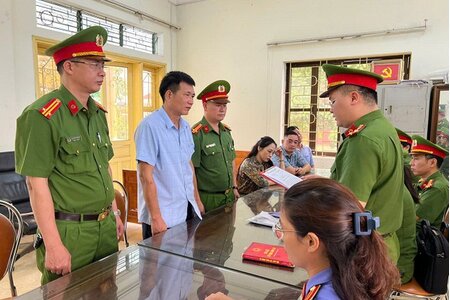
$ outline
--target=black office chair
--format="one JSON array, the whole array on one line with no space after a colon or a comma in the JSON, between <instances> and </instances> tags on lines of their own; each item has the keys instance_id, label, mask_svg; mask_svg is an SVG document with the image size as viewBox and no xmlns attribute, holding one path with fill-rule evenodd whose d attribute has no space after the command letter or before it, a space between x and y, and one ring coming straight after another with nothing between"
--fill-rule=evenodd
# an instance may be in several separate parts
<instances>
[{"instance_id":1,"label":"black office chair","mask_svg":"<svg viewBox=\"0 0 450 300\"><path fill-rule=\"evenodd\" d=\"M8 152L0 152L0 198L14 206L19 212L23 220L23 235L31 235L36 233L37 226L31 207L28 191L26 184L25 177L15 172L15 165L14 154L13 150ZM17 255L17 259L33 250L32 243ZM0 208L0 214L6 215L7 212L5 208Z\"/></svg>"}]
</instances>

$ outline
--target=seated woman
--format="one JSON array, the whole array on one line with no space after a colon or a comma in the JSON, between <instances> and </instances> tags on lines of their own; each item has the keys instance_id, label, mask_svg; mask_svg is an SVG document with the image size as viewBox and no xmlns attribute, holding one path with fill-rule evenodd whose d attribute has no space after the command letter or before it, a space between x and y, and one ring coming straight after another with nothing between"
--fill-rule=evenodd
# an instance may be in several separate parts
<instances>
[{"instance_id":1,"label":"seated woman","mask_svg":"<svg viewBox=\"0 0 450 300\"><path fill-rule=\"evenodd\" d=\"M273 183L268 181L259 174L274 165L270 159L275 152L282 157L282 152L277 150L277 145L273 139L268 136L264 136L255 144L250 152L239 168L238 175L238 190L240 195L248 194L261 188L266 187ZM284 168L284 164L283 159L279 159L282 161L281 168Z\"/></svg>"},{"instance_id":2,"label":"seated woman","mask_svg":"<svg viewBox=\"0 0 450 300\"><path fill-rule=\"evenodd\" d=\"M290 259L295 265L308 271L309 279L303 287L302 299L325 299L329 300L338 299L352 300L371 299L387 299L394 286L400 283L399 274L397 269L388 256L387 249L381 236L375 230L378 224L371 214L359 215L365 211L359 202L349 189L331 179L321 178L311 178L296 184L288 190L282 203L280 223L273 227L277 237L283 240L285 248ZM229 298L222 294L218 293L208 296L208 300Z\"/></svg>"}]
</instances>

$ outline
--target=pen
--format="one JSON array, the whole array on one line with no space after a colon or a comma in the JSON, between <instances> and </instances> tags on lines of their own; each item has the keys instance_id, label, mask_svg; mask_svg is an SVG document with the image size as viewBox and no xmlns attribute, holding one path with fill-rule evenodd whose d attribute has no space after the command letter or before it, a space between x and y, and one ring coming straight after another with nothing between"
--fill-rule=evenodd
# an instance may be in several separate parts
<instances>
[{"instance_id":1,"label":"pen","mask_svg":"<svg viewBox=\"0 0 450 300\"><path fill-rule=\"evenodd\" d=\"M102 142L101 137L99 132L97 132L97 137L100 144Z\"/></svg>"}]
</instances>

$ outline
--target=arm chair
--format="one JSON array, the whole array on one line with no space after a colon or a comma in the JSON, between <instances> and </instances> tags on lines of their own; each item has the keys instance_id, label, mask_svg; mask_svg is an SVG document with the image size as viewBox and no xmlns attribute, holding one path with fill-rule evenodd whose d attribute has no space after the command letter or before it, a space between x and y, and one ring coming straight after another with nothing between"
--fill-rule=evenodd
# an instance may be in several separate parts
<instances>
[{"instance_id":1,"label":"arm chair","mask_svg":"<svg viewBox=\"0 0 450 300\"><path fill-rule=\"evenodd\" d=\"M19 212L21 214L23 221L23 233L26 235L31 235L36 234L37 226L31 206L28 191L26 184L25 177L15 172L15 160L13 151L7 152L0 152L0 198L7 202L11 203ZM17 259L25 254L34 250L31 244L24 249L17 255ZM5 214L5 208L0 208L0 214Z\"/></svg>"},{"instance_id":2,"label":"arm chair","mask_svg":"<svg viewBox=\"0 0 450 300\"><path fill-rule=\"evenodd\" d=\"M126 247L130 246L129 245L127 237L127 231L128 209L128 195L126 190L124 186L121 182L117 180L113 180L113 183L117 185L120 189L115 189L115 198L117 206L121 213L121 219L124 226L124 233L123 238L125 242Z\"/></svg>"},{"instance_id":3,"label":"arm chair","mask_svg":"<svg viewBox=\"0 0 450 300\"><path fill-rule=\"evenodd\" d=\"M8 202L0 200L0 206L7 213L3 214L0 214L0 230L1 234L0 251L0 280L8 273L10 282L11 294L13 297L17 296L17 291L13 279L12 272L23 231L23 225L22 218L18 210Z\"/></svg>"}]
</instances>

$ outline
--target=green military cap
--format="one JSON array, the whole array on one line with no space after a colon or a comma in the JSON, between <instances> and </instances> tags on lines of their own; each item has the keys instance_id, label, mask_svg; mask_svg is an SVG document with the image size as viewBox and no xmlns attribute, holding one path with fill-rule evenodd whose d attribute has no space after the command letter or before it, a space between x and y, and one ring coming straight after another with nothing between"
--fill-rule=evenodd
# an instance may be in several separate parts
<instances>
[{"instance_id":1,"label":"green military cap","mask_svg":"<svg viewBox=\"0 0 450 300\"><path fill-rule=\"evenodd\" d=\"M329 96L329 92L343 85L354 85L368 88L376 91L377 84L383 81L383 77L375 73L367 71L334 65L328 64L324 64L322 67L326 74L328 83L328 87L327 91L321 94L319 98L324 98Z\"/></svg>"},{"instance_id":2,"label":"green military cap","mask_svg":"<svg viewBox=\"0 0 450 300\"><path fill-rule=\"evenodd\" d=\"M413 141L412 145L411 154L429 154L434 155L438 157L444 158L448 155L448 151L437 145L429 141L422 137L417 135L413 135L412 137Z\"/></svg>"},{"instance_id":3,"label":"green military cap","mask_svg":"<svg viewBox=\"0 0 450 300\"><path fill-rule=\"evenodd\" d=\"M401 130L397 128L395 128L397 132L397 134L401 142L408 143L410 145L412 144L412 140L411 136Z\"/></svg>"},{"instance_id":4,"label":"green military cap","mask_svg":"<svg viewBox=\"0 0 450 300\"><path fill-rule=\"evenodd\" d=\"M229 82L228 82L224 80L218 80L206 86L203 90L197 97L197 99L201 99L203 103L205 103L209 101L212 101L218 103L227 103L231 102L228 99L228 94L231 88Z\"/></svg>"},{"instance_id":5,"label":"green military cap","mask_svg":"<svg viewBox=\"0 0 450 300\"><path fill-rule=\"evenodd\" d=\"M105 61L109 61L111 60L106 58L102 46L106 43L108 35L106 29L100 26L92 26L81 31L53 46L46 50L44 54L53 56L56 65L57 64L64 60L80 57L84 57L97 58Z\"/></svg>"}]
</instances>

